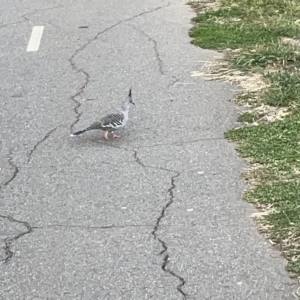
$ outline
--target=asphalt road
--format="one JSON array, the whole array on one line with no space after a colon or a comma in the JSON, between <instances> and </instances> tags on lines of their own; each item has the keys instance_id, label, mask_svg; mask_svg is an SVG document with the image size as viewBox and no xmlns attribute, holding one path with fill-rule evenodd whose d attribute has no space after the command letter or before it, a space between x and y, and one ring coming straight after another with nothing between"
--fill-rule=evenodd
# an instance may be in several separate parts
<instances>
[{"instance_id":1,"label":"asphalt road","mask_svg":"<svg viewBox=\"0 0 300 300\"><path fill-rule=\"evenodd\" d=\"M249 216L256 210L240 198L244 187L239 175L244 166L234 151L235 145L223 139L223 131L236 125L237 107L230 102L234 94L234 87L222 82L205 81L199 77L191 77L191 72L200 69L203 62L214 57L216 53L191 46L188 32L193 12L180 0L72 1L68 0L38 1L2 1L0 15L0 45L1 149L0 164L1 168L0 235L1 240L0 300L47 299L156 300L201 299L295 299L296 283L290 279L284 269L285 261L257 231ZM102 132L90 132L75 138L69 138L70 133L86 126L101 113L118 106L131 88L136 106L130 110L130 119L126 127L119 132L123 138L106 142L101 138ZM26 51L34 26L45 26L40 42L35 41L39 51Z\"/></svg>"}]
</instances>

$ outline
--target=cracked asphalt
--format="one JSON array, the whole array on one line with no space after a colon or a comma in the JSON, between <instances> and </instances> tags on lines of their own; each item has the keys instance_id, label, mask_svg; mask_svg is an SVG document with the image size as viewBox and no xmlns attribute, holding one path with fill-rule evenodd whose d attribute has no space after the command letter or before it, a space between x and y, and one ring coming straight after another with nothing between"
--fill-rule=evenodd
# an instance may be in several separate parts
<instances>
[{"instance_id":1,"label":"cracked asphalt","mask_svg":"<svg viewBox=\"0 0 300 300\"><path fill-rule=\"evenodd\" d=\"M199 77L191 77L191 71L200 70L202 63L220 54L191 46L188 33L194 13L182 0L115 1L94 0L77 2L68 0L24 1L3 2L0 17L1 112L0 201L0 300L27 299L153 299L158 300L201 299L296 299L297 285L284 270L285 262L278 252L259 234L250 218L255 209L240 199L244 186L239 176L245 165L236 155L233 145L223 138L224 131L235 126L238 108L230 102L234 95L234 87L222 82L205 81ZM101 138L102 132L89 132L76 138L69 138L70 133L96 120L100 113L117 106L126 96L131 86L136 107L131 108L128 125L120 131L123 138L106 142ZM45 26L39 52L26 52L26 46L33 26Z\"/></svg>"}]
</instances>

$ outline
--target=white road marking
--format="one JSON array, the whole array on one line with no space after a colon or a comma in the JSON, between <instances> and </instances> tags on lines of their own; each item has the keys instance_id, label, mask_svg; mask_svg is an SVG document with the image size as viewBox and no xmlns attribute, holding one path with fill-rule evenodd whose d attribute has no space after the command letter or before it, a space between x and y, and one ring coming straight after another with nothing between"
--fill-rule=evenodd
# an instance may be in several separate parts
<instances>
[{"instance_id":1,"label":"white road marking","mask_svg":"<svg viewBox=\"0 0 300 300\"><path fill-rule=\"evenodd\" d=\"M27 50L25 51L29 52L34 51L38 51L39 49L40 44L44 28L44 26L34 26L32 29L32 31L30 39L28 43Z\"/></svg>"}]
</instances>

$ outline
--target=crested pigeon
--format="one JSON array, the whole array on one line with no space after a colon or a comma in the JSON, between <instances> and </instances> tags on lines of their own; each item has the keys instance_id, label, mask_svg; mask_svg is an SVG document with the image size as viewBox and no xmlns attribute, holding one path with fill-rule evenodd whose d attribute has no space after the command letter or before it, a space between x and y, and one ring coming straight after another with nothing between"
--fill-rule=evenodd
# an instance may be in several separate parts
<instances>
[{"instance_id":1,"label":"crested pigeon","mask_svg":"<svg viewBox=\"0 0 300 300\"><path fill-rule=\"evenodd\" d=\"M113 111L108 113L101 118L97 121L91 124L91 125L84 129L76 132L70 135L72 137L79 135L87 131L100 129L104 131L104 137L107 141L108 139L108 134L110 131L113 135L113 138L119 138L120 136L114 133L114 131L120 129L118 128L124 127L128 120L128 114L131 104L136 105L133 101L131 93L131 88L128 95L126 99L121 106L121 107Z\"/></svg>"}]
</instances>

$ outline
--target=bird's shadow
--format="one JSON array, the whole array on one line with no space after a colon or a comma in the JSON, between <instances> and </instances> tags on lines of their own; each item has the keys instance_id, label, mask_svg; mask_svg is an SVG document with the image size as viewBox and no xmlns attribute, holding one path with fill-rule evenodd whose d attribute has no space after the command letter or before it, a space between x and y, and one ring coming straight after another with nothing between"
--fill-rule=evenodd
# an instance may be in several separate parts
<instances>
[{"instance_id":1,"label":"bird's shadow","mask_svg":"<svg viewBox=\"0 0 300 300\"><path fill-rule=\"evenodd\" d=\"M80 147L84 148L91 147L108 147L123 148L122 145L123 147L125 141L124 139L128 138L128 137L125 132L124 132L122 136L119 138L114 138L110 136L108 140L104 139L103 135L90 134L69 138L73 139L72 144L73 147Z\"/></svg>"}]
</instances>

